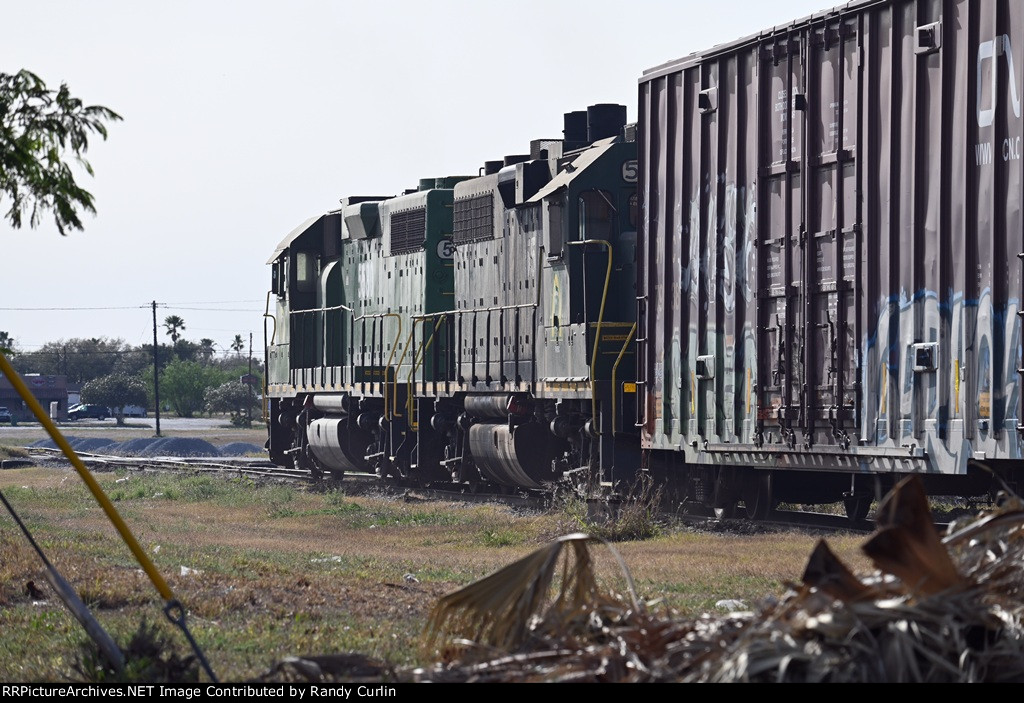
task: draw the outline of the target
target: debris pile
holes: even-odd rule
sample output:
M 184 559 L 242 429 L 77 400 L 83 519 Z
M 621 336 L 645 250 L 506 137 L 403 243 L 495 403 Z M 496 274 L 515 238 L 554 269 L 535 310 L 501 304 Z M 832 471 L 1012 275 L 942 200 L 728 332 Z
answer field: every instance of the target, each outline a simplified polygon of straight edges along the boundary
M 638 599 L 630 583 L 625 595 L 603 591 L 595 577 L 591 552 L 597 541 L 584 535 L 568 536 L 438 602 L 428 625 L 426 645 L 440 660 L 429 668 L 399 671 L 360 657 L 355 668 L 350 655 L 320 658 L 313 667 L 294 659 L 267 675 L 296 679 L 351 680 L 376 675 L 387 680 L 455 682 L 991 682 L 1024 681 L 1024 504 L 1016 497 L 1005 498 L 992 512 L 953 524 L 944 538 L 935 530 L 921 482 L 912 477 L 895 488 L 878 510 L 877 530 L 862 547 L 877 568 L 872 574 L 856 575 L 821 541 L 813 551 L 801 580 L 781 598 L 762 603 L 755 611 L 689 619 L 658 612 Z

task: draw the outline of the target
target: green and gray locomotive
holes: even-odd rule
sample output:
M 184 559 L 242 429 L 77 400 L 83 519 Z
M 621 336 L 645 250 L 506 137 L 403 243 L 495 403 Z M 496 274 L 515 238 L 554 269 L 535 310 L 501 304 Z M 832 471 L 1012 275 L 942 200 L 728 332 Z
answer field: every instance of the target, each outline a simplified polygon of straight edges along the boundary
M 282 241 L 270 259 L 272 283 L 266 316 L 270 458 L 276 463 L 339 476 L 348 471 L 371 472 L 397 482 L 483 484 L 510 489 L 538 489 L 566 477 L 580 485 L 610 484 L 630 478 L 639 464 L 634 346 L 636 327 L 635 256 L 638 217 L 636 143 L 623 105 L 599 105 L 565 115 L 564 139 L 533 140 L 529 153 L 486 162 L 477 175 L 425 179 L 399 196 L 345 197 L 339 209 L 305 221 Z

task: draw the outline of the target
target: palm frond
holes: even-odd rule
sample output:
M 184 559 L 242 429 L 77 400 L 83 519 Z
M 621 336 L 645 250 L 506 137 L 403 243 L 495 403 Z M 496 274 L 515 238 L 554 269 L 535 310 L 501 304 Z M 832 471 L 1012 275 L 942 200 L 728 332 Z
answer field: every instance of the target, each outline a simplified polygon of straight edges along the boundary
M 532 630 L 542 623 L 557 629 L 568 627 L 569 621 L 587 616 L 599 604 L 619 601 L 601 594 L 589 545 L 599 541 L 587 535 L 579 533 L 562 537 L 483 579 L 440 599 L 432 611 L 426 627 L 426 647 L 433 648 L 441 635 L 453 640 L 461 639 L 479 646 L 493 647 L 502 651 L 513 651 L 527 640 Z M 552 598 L 552 589 L 560 563 L 562 567 L 556 590 Z M 632 581 L 626 571 L 627 581 Z

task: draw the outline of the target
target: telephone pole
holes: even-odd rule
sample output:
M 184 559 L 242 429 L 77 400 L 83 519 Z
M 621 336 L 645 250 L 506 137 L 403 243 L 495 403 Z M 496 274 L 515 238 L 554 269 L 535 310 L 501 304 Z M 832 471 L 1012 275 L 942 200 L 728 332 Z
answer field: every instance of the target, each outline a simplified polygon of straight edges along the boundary
M 248 375 L 251 380 L 252 374 L 252 339 L 253 335 L 250 331 L 249 338 L 248 369 Z M 251 428 L 251 400 L 247 405 L 247 426 Z M 253 385 L 250 381 L 248 385 L 250 396 L 252 393 Z
M 152 301 L 153 327 L 153 352 L 154 374 L 155 423 L 156 436 L 160 437 L 160 410 L 159 387 L 158 339 L 157 338 L 157 319 L 156 315 L 157 301 Z

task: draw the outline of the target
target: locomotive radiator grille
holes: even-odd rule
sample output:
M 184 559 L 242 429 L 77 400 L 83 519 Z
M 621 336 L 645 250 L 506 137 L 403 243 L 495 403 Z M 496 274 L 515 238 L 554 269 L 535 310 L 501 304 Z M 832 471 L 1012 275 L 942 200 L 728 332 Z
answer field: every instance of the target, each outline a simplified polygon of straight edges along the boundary
M 494 235 L 493 214 L 493 197 L 491 193 L 457 200 L 454 205 L 453 219 L 454 243 L 459 244 L 492 239 Z
M 420 208 L 394 213 L 390 220 L 390 231 L 391 255 L 411 253 L 421 250 L 424 245 L 426 230 L 425 208 Z

